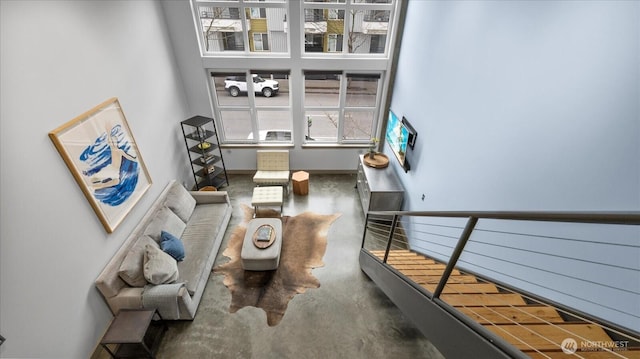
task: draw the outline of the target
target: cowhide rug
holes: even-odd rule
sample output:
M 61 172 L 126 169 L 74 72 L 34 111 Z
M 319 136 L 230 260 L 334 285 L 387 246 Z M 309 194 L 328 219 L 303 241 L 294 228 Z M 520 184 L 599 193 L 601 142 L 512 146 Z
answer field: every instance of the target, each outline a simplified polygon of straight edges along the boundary
M 324 215 L 307 212 L 292 217 L 282 216 L 283 228 L 283 237 L 279 266 L 275 271 L 246 271 L 242 268 L 240 255 L 247 224 L 253 215 L 253 208 L 242 204 L 245 217 L 243 222 L 234 229 L 223 255 L 230 258 L 230 261 L 214 268 L 214 272 L 225 275 L 223 283 L 230 290 L 232 297 L 229 311 L 233 313 L 246 306 L 252 306 L 263 309 L 267 315 L 267 325 L 272 326 L 278 325 L 284 315 L 290 300 L 297 294 L 302 294 L 309 288 L 320 288 L 320 282 L 311 274 L 311 270 L 324 265 L 322 260 L 325 253 L 327 232 L 331 225 L 341 214 Z M 260 217 L 278 217 L 279 213 L 269 210 L 260 210 Z

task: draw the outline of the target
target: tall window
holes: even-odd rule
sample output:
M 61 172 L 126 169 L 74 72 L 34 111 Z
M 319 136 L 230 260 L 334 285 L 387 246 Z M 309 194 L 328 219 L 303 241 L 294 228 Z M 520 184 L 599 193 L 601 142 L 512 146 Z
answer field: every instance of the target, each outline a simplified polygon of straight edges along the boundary
M 379 96 L 380 78 L 380 74 L 364 74 L 346 73 L 346 81 L 347 79 L 345 95 L 343 140 L 369 140 L 374 130 L 375 118 L 380 101 Z
M 342 50 L 343 35 L 341 34 L 329 34 L 328 37 L 328 52 L 341 52 Z
M 257 51 L 265 51 L 269 50 L 268 40 L 268 36 L 267 34 L 259 33 L 253 33 L 253 40 L 254 50 Z
M 386 72 L 393 48 L 389 45 L 400 0 L 190 0 L 201 46 L 202 60 L 209 75 L 213 110 L 224 144 L 265 145 L 272 143 L 282 144 L 327 145 L 367 145 L 372 137 L 380 137 L 376 132 L 383 117 L 382 98 L 387 81 Z
M 253 19 L 257 19 L 266 18 L 266 9 L 264 8 L 257 8 L 253 7 L 255 8 L 250 8 L 250 12 L 252 20 Z
M 231 52 L 249 53 L 255 51 L 270 51 L 276 53 L 288 53 L 288 44 L 286 30 L 287 4 L 282 0 L 260 1 L 260 7 L 253 6 L 259 1 L 238 0 L 238 6 L 224 6 L 230 1 L 202 1 L 194 0 L 194 6 L 200 31 L 202 52 L 206 56 L 216 55 Z M 255 40 L 253 33 L 260 33 L 271 39 L 271 46 L 264 47 L 246 46 Z M 244 8 L 243 4 L 252 5 Z
M 374 130 L 380 102 L 379 87 L 380 74 L 355 74 L 330 71 L 319 71 L 309 70 L 304 73 L 305 83 L 304 106 L 307 125 L 305 137 L 308 143 L 334 142 L 339 143 L 355 143 L 369 140 Z
M 204 6 L 198 7 L 200 18 L 200 23 L 202 28 L 204 49 L 205 52 L 240 51 L 244 50 L 244 43 L 242 35 L 242 24 L 239 8 Z
M 337 34 L 342 36 L 346 45 L 338 51 L 353 54 L 385 54 L 387 45 L 386 41 L 389 27 L 392 5 L 392 0 L 384 0 L 380 2 L 372 0 L 328 1 L 321 4 L 317 1 L 305 0 L 304 13 L 305 52 L 318 52 L 319 46 L 311 46 L 309 40 L 310 36 L 319 37 L 331 41 L 331 37 Z M 323 52 L 333 52 L 330 42 L 328 47 L 323 47 Z M 371 45 L 374 40 L 376 45 Z
M 328 14 L 329 14 L 328 18 L 331 20 L 335 20 L 344 19 L 345 10 L 333 9 L 328 9 Z
M 211 78 L 217 116 L 222 121 L 222 133 L 223 141 L 230 143 L 259 143 L 267 141 L 291 142 L 292 129 L 288 71 L 265 71 L 256 70 L 241 72 L 211 72 Z

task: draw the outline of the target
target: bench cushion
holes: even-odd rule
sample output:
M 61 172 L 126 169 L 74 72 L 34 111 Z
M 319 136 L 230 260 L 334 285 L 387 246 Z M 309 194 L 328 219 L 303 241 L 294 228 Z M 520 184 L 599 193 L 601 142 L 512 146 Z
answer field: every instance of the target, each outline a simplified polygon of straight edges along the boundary
M 288 184 L 289 180 L 289 171 L 270 171 L 260 170 L 255 173 L 253 178 L 253 182 L 257 184 L 261 184 L 263 185 L 268 184 L 272 184 L 283 185 Z
M 283 188 L 278 186 L 270 186 L 268 187 L 255 187 L 253 190 L 253 194 L 251 202 L 252 206 L 267 205 L 283 205 Z

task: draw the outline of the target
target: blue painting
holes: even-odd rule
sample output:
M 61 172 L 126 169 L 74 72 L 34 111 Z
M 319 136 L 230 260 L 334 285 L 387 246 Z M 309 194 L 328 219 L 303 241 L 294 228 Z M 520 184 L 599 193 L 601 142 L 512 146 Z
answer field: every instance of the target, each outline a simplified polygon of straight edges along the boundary
M 101 202 L 111 206 L 117 206 L 126 201 L 134 192 L 138 179 L 139 168 L 136 157 L 131 154 L 131 145 L 125 134 L 121 125 L 115 125 L 107 132 L 102 133 L 95 141 L 82 152 L 78 159 L 88 164 L 87 169 L 83 170 L 83 175 L 89 177 L 91 185 L 94 190 L 93 196 Z
M 144 163 L 118 100 L 112 98 L 70 121 L 49 133 L 50 137 L 105 228 L 110 233 L 118 226 L 151 185 L 151 179 Z

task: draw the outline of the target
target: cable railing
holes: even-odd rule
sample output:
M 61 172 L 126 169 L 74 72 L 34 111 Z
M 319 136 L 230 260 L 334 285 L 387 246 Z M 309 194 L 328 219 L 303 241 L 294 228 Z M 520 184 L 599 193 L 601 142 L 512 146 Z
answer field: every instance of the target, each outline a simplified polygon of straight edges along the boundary
M 363 238 L 363 250 L 423 294 L 426 298 L 485 336 L 506 352 L 519 357 L 554 358 L 569 354 L 579 358 L 607 357 L 618 358 L 640 358 L 640 212 L 368 212 Z

